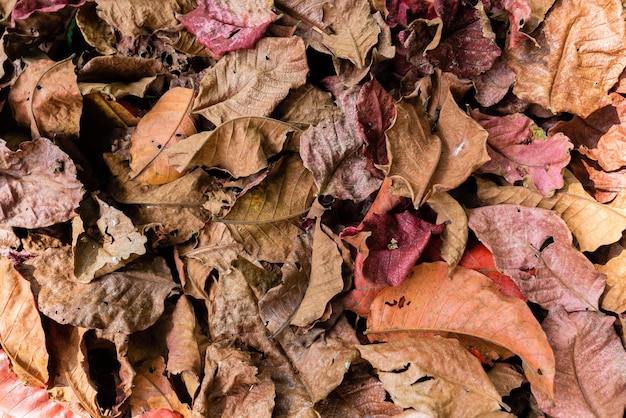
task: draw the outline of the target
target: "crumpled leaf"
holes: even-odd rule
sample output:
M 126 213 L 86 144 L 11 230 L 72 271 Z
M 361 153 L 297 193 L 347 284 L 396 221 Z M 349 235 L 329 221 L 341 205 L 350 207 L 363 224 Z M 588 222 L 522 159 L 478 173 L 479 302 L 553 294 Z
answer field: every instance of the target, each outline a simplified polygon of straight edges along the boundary
M 522 181 L 530 183 L 545 196 L 551 196 L 555 189 L 560 189 L 564 183 L 561 171 L 570 161 L 569 151 L 574 147 L 565 135 L 554 134 L 548 137 L 542 129 L 531 119 L 522 114 L 516 114 L 499 117 L 486 115 L 474 109 L 470 114 L 490 133 L 487 139 L 488 151 L 491 160 L 481 167 L 481 171 L 495 173 L 504 176 L 509 183 L 513 184 L 517 181 Z
M 504 203 L 516 204 L 553 210 L 560 214 L 575 237 L 580 251 L 595 251 L 598 247 L 616 242 L 621 238 L 622 232 L 626 227 L 626 213 L 618 209 L 600 204 L 585 192 L 582 186 L 571 173 L 564 171 L 565 186 L 551 198 L 547 198 L 540 194 L 525 187 L 511 186 L 498 186 L 489 180 L 477 179 L 479 198 L 486 203 L 492 205 Z M 593 218 L 593 222 L 588 221 Z
M 176 19 L 176 14 L 183 14 L 191 11 L 196 6 L 195 1 L 189 0 L 169 0 L 165 1 L 157 0 L 145 0 L 141 2 L 137 2 L 130 0 L 99 0 L 97 8 L 98 16 L 112 26 L 118 29 L 121 33 L 135 37 L 142 35 L 150 35 L 160 29 L 176 26 L 178 23 Z
M 596 271 L 590 261 L 581 253 L 572 247 L 572 235 L 565 223 L 555 211 L 507 204 L 501 204 L 473 209 L 469 212 L 469 225 L 481 242 L 493 253 L 498 270 L 512 278 L 521 289 L 525 297 L 549 310 L 561 307 L 570 312 L 585 310 L 598 310 L 598 301 L 605 287 L 606 276 Z
M 396 118 L 396 112 L 395 101 L 391 95 L 382 86 L 374 77 L 372 80 L 364 84 L 359 91 L 356 106 L 357 118 L 366 140 L 366 145 L 364 153 L 373 163 L 380 164 L 388 164 L 385 133 L 392 125 Z
M 182 173 L 198 166 L 223 169 L 235 178 L 244 177 L 257 173 L 268 166 L 268 159 L 281 151 L 285 143 L 299 133 L 298 129 L 289 124 L 273 119 L 261 117 L 241 117 L 229 121 L 219 126 L 214 131 L 204 131 L 191 136 L 184 141 L 179 142 L 171 147 L 166 151 L 170 166 Z
M 284 122 L 293 124 L 297 126 L 305 128 L 309 125 L 315 125 L 322 120 L 333 115 L 336 106 L 333 101 L 330 93 L 322 90 L 309 83 L 307 83 L 299 87 L 291 90 L 284 100 L 280 102 L 273 112 L 271 116 Z
M 72 160 L 59 148 L 47 139 L 41 138 L 33 141 L 20 143 L 20 149 L 14 152 L 7 147 L 5 141 L 0 140 L 0 189 L 4 190 L 0 199 L 1 214 L 0 225 L 7 227 L 39 228 L 67 221 L 76 216 L 75 210 L 81 201 L 83 193 L 82 185 L 76 178 L 76 168 Z
M 46 339 L 40 315 L 29 283 L 14 267 L 12 262 L 4 257 L 0 257 L 0 304 L 4 307 L 0 313 L 0 343 L 6 355 L 11 359 L 12 369 L 22 381 L 31 386 L 45 387 L 48 382 L 48 363 L 49 357 L 46 347 Z
M 391 341 L 399 339 L 408 334 L 423 332 L 437 332 L 454 333 L 458 336 L 469 336 L 481 339 L 489 343 L 488 347 L 477 347 L 491 352 L 495 351 L 502 355 L 502 347 L 517 355 L 522 359 L 526 376 L 531 383 L 550 396 L 553 392 L 554 358 L 545 335 L 529 308 L 523 301 L 504 295 L 488 278 L 477 272 L 458 266 L 448 278 L 448 266 L 445 262 L 421 263 L 413 269 L 408 277 L 400 286 L 383 290 L 373 302 L 368 320 L 367 336 L 373 341 Z M 487 357 L 494 356 L 484 352 Z
M 613 327 L 613 318 L 597 312 L 581 312 L 569 313 L 559 309 L 549 313 L 542 325 L 554 351 L 556 360 L 556 369 L 554 401 L 547 399 L 543 393 L 533 392 L 542 411 L 551 416 L 583 416 L 616 417 L 623 415 L 626 402 L 626 353 Z
M 389 392 L 395 404 L 405 408 L 412 408 L 420 415 L 431 416 L 475 417 L 484 413 L 500 410 L 500 396 L 482 368 L 480 362 L 462 347 L 458 340 L 436 337 L 406 338 L 387 343 L 357 346 L 363 358 L 369 361 L 375 368 L 384 388 Z
M 165 299 L 176 291 L 178 287 L 172 279 L 170 270 L 163 258 L 148 258 L 140 259 L 117 271 L 103 276 L 87 284 L 70 280 L 73 268 L 67 261 L 72 259 L 68 248 L 65 249 L 49 249 L 35 260 L 36 269 L 34 274 L 41 287 L 38 298 L 39 309 L 44 314 L 62 324 L 68 323 L 86 328 L 106 329 L 111 331 L 130 334 L 145 329 L 154 323 L 163 312 Z
M 9 100 L 17 121 L 22 126 L 30 128 L 33 139 L 43 136 L 53 138 L 57 135 L 67 135 L 78 137 L 80 130 L 80 120 L 82 112 L 82 96 L 77 84 L 74 64 L 69 59 L 59 62 L 43 59 L 32 63 L 22 72 L 9 93 Z
M 75 16 L 77 28 L 80 30 L 86 43 L 94 47 L 97 52 L 103 55 L 112 55 L 118 51 L 114 48 L 116 41 L 113 29 L 109 24 L 99 17 L 96 11 L 97 3 L 89 3 L 78 9 Z
M 614 201 L 621 191 L 626 189 L 626 167 L 616 170 L 608 172 L 603 170 L 598 163 L 583 155 L 575 152 L 572 157 L 569 167 L 573 174 L 581 183 L 587 193 L 600 203 L 608 203 Z
M 311 171 L 320 195 L 329 195 L 342 200 L 362 201 L 380 187 L 380 180 L 374 177 L 367 169 L 367 161 L 363 153 L 364 144 L 362 138 L 351 130 L 351 125 L 344 113 L 337 110 L 331 117 L 324 120 L 304 131 L 300 139 L 300 151 L 305 167 Z
M 194 93 L 192 89 L 177 87 L 166 92 L 155 105 L 140 121 L 131 137 L 130 156 L 131 179 L 150 184 L 165 184 L 178 178 L 185 174 L 170 166 L 165 150 L 180 141 L 196 133 L 194 121 L 190 114 Z
M 508 63 L 517 75 L 513 91 L 518 97 L 529 102 L 536 103 L 554 112 L 569 112 L 584 117 L 611 102 L 607 92 L 617 81 L 626 64 L 625 28 L 622 13 L 622 2 L 617 0 L 596 0 L 591 2 L 576 0 L 562 0 L 556 2 L 542 24 L 536 31 L 530 34 L 536 41 L 539 47 L 531 40 L 527 40 L 517 48 L 506 49 Z
M 45 1 L 39 0 L 20 0 L 16 2 L 11 15 L 12 19 L 27 19 L 33 12 L 48 13 L 52 13 L 62 9 L 65 7 L 80 7 L 88 0 L 49 0 Z
M 596 161 L 606 171 L 618 170 L 626 165 L 626 139 L 626 99 L 619 94 L 613 92 L 610 96 L 611 103 L 595 111 L 585 118 L 576 116 L 569 121 L 559 121 L 550 128 L 550 133 L 561 132 L 568 136 L 577 147 L 579 152 Z
M 72 224 L 74 272 L 75 279 L 83 283 L 87 283 L 103 275 L 114 271 L 127 264 L 146 252 L 145 245 L 147 238 L 137 231 L 131 220 L 121 211 L 107 204 L 94 195 L 93 198 L 97 206 L 97 212 L 85 214 L 83 219 L 75 217 Z M 91 230 L 95 226 L 99 232 L 99 236 L 94 236 Z M 86 227 L 90 232 L 86 232 Z
M 163 408 L 178 412 L 185 418 L 191 418 L 191 412 L 188 407 L 179 400 L 167 377 L 165 375 L 166 364 L 163 358 L 161 357 L 143 362 L 136 370 L 136 374 L 133 380 L 133 390 L 128 401 L 130 405 L 131 414 L 136 415 L 140 414 L 146 410 Z
M 33 387 L 25 385 L 23 381 L 19 379 L 11 369 L 11 363 L 6 353 L 0 349 L 0 394 L 0 410 L 6 416 L 18 417 L 19 416 L 34 416 L 51 417 L 62 416 L 66 418 L 80 417 L 59 402 L 49 401 L 46 389 L 42 387 Z
M 516 48 L 521 43 L 529 37 L 525 33 L 521 32 L 527 21 L 531 20 L 532 16 L 532 9 L 529 0 L 496 0 L 491 4 L 492 8 L 489 12 L 497 18 L 502 9 L 508 17 L 509 24 L 509 28 L 507 32 L 508 36 L 508 48 Z
M 392 194 L 408 197 L 412 200 L 415 206 L 419 207 L 426 191 L 428 183 L 438 164 L 441 153 L 442 146 L 440 138 L 430 132 L 429 123 L 424 108 L 419 104 L 415 104 L 405 99 L 396 104 L 397 116 L 392 127 L 387 130 L 387 153 L 389 160 L 389 164 L 379 166 L 392 181 Z
M 451 270 L 458 264 L 462 257 L 467 244 L 468 236 L 467 217 L 460 203 L 445 192 L 439 192 L 431 195 L 426 202 L 437 214 L 436 224 L 445 226 L 442 233 L 443 243 L 440 249 L 441 254 L 441 258 L 447 262 Z
M 484 107 L 489 107 L 501 101 L 511 88 L 515 81 L 515 72 L 507 65 L 506 61 L 502 59 L 498 59 L 489 70 L 472 79 L 473 84 L 476 91 L 475 97 L 479 104 Z
M 200 89 L 193 106 L 193 112 L 201 115 L 216 125 L 220 124 L 240 116 L 269 116 L 278 103 L 287 96 L 289 89 L 299 87 L 305 83 L 308 69 L 304 45 L 301 39 L 297 37 L 289 38 L 264 38 L 259 41 L 254 49 L 236 51 L 220 60 L 217 64 L 209 69 L 200 84 Z
M 611 311 L 620 314 L 626 311 L 626 250 L 619 242 L 610 246 L 608 255 L 609 259 L 605 264 L 594 264 L 597 271 L 607 276 L 606 286 L 601 301 L 601 307 L 605 310 Z
M 269 8 L 270 3 L 263 0 L 248 0 L 244 1 L 230 0 L 200 0 L 197 8 L 179 18 L 188 31 L 195 35 L 200 43 L 207 47 L 210 51 L 219 56 L 231 51 L 241 49 L 250 49 L 262 37 L 270 23 L 277 17 Z

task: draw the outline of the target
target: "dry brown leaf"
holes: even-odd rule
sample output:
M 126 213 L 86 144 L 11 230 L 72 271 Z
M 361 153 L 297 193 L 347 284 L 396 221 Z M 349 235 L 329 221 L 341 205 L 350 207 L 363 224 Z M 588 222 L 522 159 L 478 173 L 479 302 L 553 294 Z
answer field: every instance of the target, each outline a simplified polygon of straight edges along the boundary
M 329 92 L 326 92 L 308 83 L 295 89 L 292 89 L 287 96 L 276 108 L 272 114 L 272 116 L 285 122 L 300 125 L 305 128 L 309 125 L 314 125 L 333 114 L 336 107 Z
M 71 281 L 73 269 L 70 248 L 64 249 L 49 249 L 34 261 L 36 269 L 34 274 L 41 287 L 38 297 L 39 309 L 47 316 L 62 324 L 68 323 L 86 328 L 105 329 L 115 333 L 132 333 L 146 328 L 155 323 L 164 310 L 165 299 L 176 291 L 178 287 L 172 279 L 170 270 L 163 258 L 146 258 L 140 259 L 117 271 L 103 276 L 87 284 Z
M 361 355 L 377 369 L 378 376 L 396 404 L 405 408 L 412 408 L 422 416 L 443 416 L 472 418 L 484 413 L 500 410 L 500 396 L 482 368 L 480 362 L 462 347 L 458 340 L 436 337 L 403 338 L 389 343 L 358 346 Z
M 489 370 L 487 373 L 490 379 L 502 397 L 503 396 L 508 396 L 512 390 L 520 387 L 525 380 L 523 375 L 514 365 L 507 363 L 495 363 Z
M 626 64 L 625 28 L 622 13 L 622 3 L 618 0 L 597 0 L 592 2 L 576 0 L 557 0 L 541 26 L 530 35 L 537 40 L 539 47 L 531 40 L 526 41 L 518 47 L 506 49 L 508 63 L 516 73 L 516 81 L 513 92 L 521 99 L 538 104 L 554 112 L 570 112 L 585 118 L 594 111 L 611 102 L 607 92 L 617 81 Z
M 74 273 L 76 280 L 87 283 L 103 275 L 114 271 L 127 264 L 146 252 L 145 245 L 147 238 L 137 231 L 131 220 L 121 211 L 109 205 L 94 195 L 90 206 L 85 200 L 82 207 L 82 219 L 76 216 L 72 222 Z M 93 236 L 94 229 L 98 231 L 99 235 Z
M 118 29 L 121 33 L 135 37 L 141 35 L 150 35 L 154 32 L 160 29 L 176 26 L 178 22 L 176 19 L 176 14 L 183 14 L 188 12 L 195 8 L 195 1 L 187 0 L 169 0 L 165 1 L 157 0 L 145 0 L 140 2 L 136 2 L 131 0 L 98 0 L 97 12 L 101 19 L 105 20 L 108 24 Z
M 179 142 L 166 150 L 170 166 L 180 172 L 185 172 L 196 167 L 218 168 L 226 171 L 235 178 L 244 177 L 257 173 L 268 166 L 268 159 L 283 150 L 284 143 L 297 135 L 300 131 L 289 124 L 277 120 L 261 117 L 244 117 L 231 120 L 219 126 L 214 131 L 205 131 L 191 136 L 184 141 Z
M 194 90 L 180 87 L 176 87 L 166 92 L 155 105 L 140 121 L 131 137 L 130 156 L 131 179 L 150 184 L 165 184 L 180 177 L 184 174 L 178 171 L 169 165 L 168 158 L 164 151 L 176 143 L 196 133 L 196 129 L 190 111 L 194 96 Z
M 210 214 L 200 208 L 177 205 L 140 205 L 129 207 L 126 211 L 139 229 L 145 233 L 149 230 L 155 235 L 152 238 L 152 245 L 166 247 L 170 245 L 183 243 L 188 240 L 201 229 L 210 218 Z
M 3 308 L 0 313 L 0 344 L 11 360 L 13 370 L 27 385 L 45 387 L 49 380 L 48 367 L 49 354 L 46 350 L 46 340 L 40 315 L 29 283 L 14 267 L 12 262 L 4 257 L 0 257 L 0 303 Z
M 87 3 L 76 11 L 76 25 L 80 30 L 86 42 L 95 48 L 100 54 L 105 55 L 115 54 L 117 51 L 114 47 L 116 40 L 112 29 L 104 20 L 99 18 L 96 11 L 96 3 Z
M 241 116 L 269 116 L 278 103 L 287 96 L 289 89 L 299 87 L 305 83 L 308 69 L 304 45 L 301 39 L 297 37 L 289 38 L 262 38 L 253 49 L 236 51 L 227 55 L 208 71 L 201 82 L 200 89 L 193 106 L 194 113 L 198 113 L 216 125 Z
M 389 159 L 389 164 L 381 167 L 392 181 L 392 194 L 411 198 L 415 206 L 419 207 L 426 192 L 428 184 L 439 163 L 442 147 L 440 138 L 431 134 L 425 111 L 419 103 L 413 103 L 407 99 L 396 104 L 397 116 L 393 126 L 386 131 L 387 139 L 387 152 Z
M 57 135 L 67 135 L 78 137 L 80 130 L 80 120 L 82 112 L 82 95 L 77 85 L 74 65 L 70 59 L 59 62 L 48 60 L 39 60 L 28 66 L 20 76 L 9 93 L 9 102 L 15 114 L 15 118 L 20 125 L 30 128 L 33 140 L 42 136 L 53 138 Z
M 246 252 L 252 256 L 265 261 L 276 263 L 282 263 L 287 257 L 292 248 L 293 240 L 303 231 L 296 220 L 281 220 L 269 223 L 255 223 L 251 224 L 243 223 L 227 223 L 227 228 L 238 243 L 242 244 Z
M 603 205 L 599 203 L 585 192 L 581 184 L 569 171 L 565 170 L 564 174 L 565 186 L 556 193 L 553 197 L 547 198 L 540 193 L 521 186 L 499 186 L 489 180 L 477 178 L 478 195 L 481 200 L 490 205 L 506 203 L 555 210 L 566 223 L 577 241 L 581 251 L 593 251 L 601 246 L 616 242 L 622 237 L 622 232 L 626 227 L 626 212 Z M 593 222 L 588 221 L 593 218 Z
M 303 327 L 322 317 L 330 300 L 344 289 L 342 270 L 343 260 L 336 243 L 322 230 L 320 217 L 314 225 L 310 275 L 305 294 L 290 324 Z
M 119 99 L 128 96 L 144 97 L 155 85 L 162 81 L 158 76 L 151 76 L 149 77 L 145 77 L 137 81 L 131 82 L 115 82 L 109 83 L 87 82 L 82 82 L 78 84 L 80 92 L 84 95 L 96 93 L 98 92 Z
M 426 202 L 437 214 L 436 224 L 445 224 L 445 228 L 443 234 L 443 243 L 440 249 L 441 257 L 448 263 L 450 270 L 454 269 L 462 257 L 467 244 L 468 234 L 467 216 L 461 204 L 445 192 L 438 192 L 431 195 Z
M 595 264 L 596 271 L 606 274 L 607 278 L 604 293 L 601 299 L 601 308 L 607 310 L 620 314 L 626 312 L 626 251 L 620 243 L 616 243 L 609 247 L 609 251 L 608 255 L 609 259 L 605 264 Z
M 42 138 L 20 144 L 20 149 L 14 152 L 7 147 L 4 141 L 0 139 L 0 188 L 5 191 L 0 198 L 0 206 L 1 210 L 0 225 L 5 226 L 32 228 L 44 227 L 70 220 L 76 215 L 75 211 L 83 195 L 82 185 L 76 178 L 76 168 L 72 160 L 59 148 L 47 139 Z
M 134 115 L 127 109 L 112 97 L 107 94 L 100 92 L 93 93 L 89 93 L 83 97 L 86 113 L 93 112 L 101 115 L 114 126 L 125 128 L 136 126 L 140 120 L 140 118 Z

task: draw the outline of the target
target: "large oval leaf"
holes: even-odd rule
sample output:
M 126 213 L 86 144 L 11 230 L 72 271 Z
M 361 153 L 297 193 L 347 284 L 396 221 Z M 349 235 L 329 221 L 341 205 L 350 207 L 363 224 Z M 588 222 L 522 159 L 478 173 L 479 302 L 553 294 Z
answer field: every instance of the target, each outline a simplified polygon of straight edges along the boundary
M 490 279 L 480 273 L 458 266 L 448 278 L 448 265 L 444 262 L 422 263 L 415 267 L 407 278 L 400 286 L 383 290 L 373 302 L 368 320 L 368 337 L 375 341 L 393 341 L 410 334 L 422 332 L 441 332 L 474 337 L 507 349 L 522 359 L 526 376 L 531 383 L 552 397 L 555 368 L 554 357 L 544 332 L 526 304 L 518 299 L 504 295 Z

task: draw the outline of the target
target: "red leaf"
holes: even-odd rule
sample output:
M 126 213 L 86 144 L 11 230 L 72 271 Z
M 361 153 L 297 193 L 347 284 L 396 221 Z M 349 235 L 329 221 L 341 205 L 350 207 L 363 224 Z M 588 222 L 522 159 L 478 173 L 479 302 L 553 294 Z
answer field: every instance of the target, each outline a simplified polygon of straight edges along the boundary
M 516 297 L 525 301 L 528 300 L 524 296 L 515 282 L 508 276 L 502 273 L 497 269 L 493 255 L 482 243 L 478 242 L 468 246 L 459 264 L 465 267 L 481 273 L 488 277 L 497 285 L 504 294 L 511 296 Z
M 350 310 L 362 317 L 368 317 L 370 310 L 370 306 L 373 301 L 380 292 L 388 286 L 373 284 L 367 281 L 362 274 L 355 274 L 354 281 L 354 289 L 348 292 L 342 300 L 345 309 Z
M 87 2 L 87 0 L 19 0 L 15 5 L 11 16 L 13 20 L 26 19 L 31 16 L 34 12 L 49 13 L 55 12 L 60 10 L 67 6 L 68 7 L 79 7 Z
M 357 116 L 361 128 L 367 140 L 367 145 L 364 152 L 367 157 L 377 164 L 389 164 L 387 153 L 385 136 L 385 132 L 393 123 L 396 117 L 395 101 L 391 95 L 374 78 L 360 89 L 356 105 Z

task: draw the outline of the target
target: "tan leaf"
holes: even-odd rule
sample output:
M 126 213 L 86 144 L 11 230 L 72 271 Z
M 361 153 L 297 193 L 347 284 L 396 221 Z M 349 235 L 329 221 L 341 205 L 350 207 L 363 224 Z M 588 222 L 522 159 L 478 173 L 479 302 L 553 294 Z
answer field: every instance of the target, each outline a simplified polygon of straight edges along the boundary
M 20 144 L 20 149 L 14 152 L 9 149 L 4 141 L 0 139 L 0 189 L 5 190 L 0 199 L 0 225 L 27 228 L 35 228 L 48 226 L 69 220 L 76 216 L 75 210 L 83 196 L 82 184 L 76 179 L 76 167 L 70 158 L 59 148 L 47 139 L 41 138 L 36 140 Z
M 50 340 L 51 351 L 55 359 L 56 373 L 61 374 L 67 384 L 82 406 L 88 411 L 91 416 L 100 418 L 105 416 L 98 406 L 97 399 L 98 393 L 97 389 L 91 380 L 89 374 L 88 354 L 84 338 L 87 329 L 64 325 L 60 325 L 52 321 L 49 325 L 51 337 Z M 57 375 L 54 380 L 58 379 Z
M 310 125 L 314 125 L 326 118 L 332 116 L 336 107 L 329 92 L 326 92 L 308 83 L 295 89 L 292 89 L 284 100 L 277 106 L 272 115 L 276 118 L 288 123 L 304 125 L 303 129 Z
M 98 2 L 97 10 L 98 15 L 110 25 L 115 27 L 124 34 L 133 36 L 146 35 L 150 35 L 157 30 L 178 25 L 175 14 L 183 14 L 188 12 L 195 8 L 195 2 L 188 0 L 169 0 L 165 1 L 155 0 L 148 0 L 137 2 L 130 0 L 102 0 Z
M 45 387 L 48 382 L 48 364 L 49 356 L 46 350 L 46 340 L 40 315 L 29 283 L 14 267 L 12 262 L 4 257 L 0 257 L 0 303 L 3 308 L 0 313 L 0 343 L 11 361 L 13 370 L 27 385 Z
M 618 241 L 622 235 L 621 231 L 626 230 L 626 212 L 603 205 L 599 203 L 585 192 L 583 187 L 569 171 L 564 171 L 565 186 L 552 197 L 548 198 L 543 197 L 540 193 L 521 186 L 498 186 L 491 181 L 479 178 L 477 180 L 479 198 L 487 204 L 492 205 L 504 203 L 517 204 L 530 207 L 537 207 L 556 211 L 563 219 L 576 239 L 581 251 L 594 251 L 600 246 L 610 244 Z M 593 218 L 593 222 L 588 221 Z
M 90 93 L 84 96 L 84 105 L 87 112 L 96 112 L 108 121 L 110 121 L 113 126 L 119 126 L 125 128 L 136 126 L 140 120 L 140 118 L 134 115 L 117 101 L 112 97 L 107 94 L 100 92 L 96 92 L 94 93 Z
M 467 217 L 463 208 L 459 203 L 446 192 L 439 192 L 431 195 L 426 202 L 437 214 L 436 224 L 445 223 L 445 228 L 443 234 L 443 243 L 440 249 L 441 257 L 448 263 L 450 270 L 454 269 L 463 256 L 467 244 L 468 234 L 468 222 Z
M 442 262 L 420 264 L 413 269 L 405 281 L 398 287 L 384 289 L 376 298 L 371 306 L 367 332 L 370 339 L 378 341 L 393 341 L 408 335 L 423 332 L 442 332 L 478 338 L 493 345 L 490 350 L 498 351 L 505 348 L 521 357 L 525 372 L 529 382 L 553 397 L 554 357 L 544 332 L 528 307 L 522 300 L 503 294 L 489 278 L 477 272 L 458 266 L 448 278 L 448 266 Z M 492 357 L 484 348 L 479 347 L 487 358 Z
M 256 223 L 252 224 L 240 223 L 229 223 L 226 225 L 228 229 L 237 242 L 242 244 L 246 252 L 253 256 L 265 261 L 276 263 L 283 263 L 291 250 L 294 239 L 303 231 L 295 220 L 280 220 L 269 223 Z
M 301 39 L 297 37 L 289 38 L 262 38 L 253 49 L 241 50 L 228 54 L 209 70 L 201 81 L 200 90 L 193 106 L 193 110 L 217 125 L 240 116 L 268 116 L 280 101 L 287 96 L 289 89 L 304 85 L 308 72 L 304 45 Z
M 281 151 L 286 141 L 299 133 L 299 129 L 281 121 L 262 117 L 244 117 L 231 120 L 219 126 L 214 131 L 205 131 L 191 136 L 184 141 L 179 142 L 166 150 L 169 160 L 169 164 L 180 172 L 184 172 L 196 167 L 216 168 L 223 169 L 236 178 L 249 176 L 260 171 L 268 166 L 268 159 Z
M 609 248 L 609 259 L 604 265 L 595 264 L 596 270 L 607 275 L 605 291 L 601 299 L 601 307 L 606 310 L 620 314 L 626 311 L 626 251 L 621 244 L 617 243 Z
M 386 131 L 387 139 L 387 151 L 390 162 L 387 166 L 381 167 L 392 181 L 392 194 L 411 198 L 416 207 L 420 206 L 427 189 L 428 184 L 439 162 L 442 146 L 440 138 L 431 134 L 425 111 L 420 104 L 414 104 L 406 99 L 396 104 L 397 116 L 393 126 Z
M 529 39 L 518 47 L 506 49 L 508 63 L 516 73 L 516 81 L 513 92 L 522 99 L 542 106 L 554 112 L 570 112 L 585 118 L 598 108 L 610 103 L 607 92 L 617 81 L 626 63 L 625 30 L 621 0 L 597 0 L 592 2 L 576 0 L 557 0 L 543 23 L 531 36 L 535 38 L 539 46 Z
M 143 98 L 154 85 L 161 81 L 159 77 L 155 76 L 149 76 L 133 82 L 115 82 L 109 83 L 87 82 L 82 82 L 78 84 L 79 89 L 83 95 L 91 94 L 98 92 L 109 95 L 118 99 L 129 95 Z
M 40 60 L 29 65 L 19 77 L 9 93 L 9 100 L 17 121 L 20 125 L 30 128 L 32 137 L 35 139 L 41 136 L 52 137 L 63 135 L 78 136 L 80 129 L 80 120 L 82 112 L 82 96 L 77 85 L 74 64 L 69 59 L 57 63 L 50 60 Z
M 141 182 L 152 184 L 164 184 L 184 175 L 170 166 L 167 156 L 164 152 L 168 147 L 196 133 L 196 129 L 190 111 L 194 96 L 194 90 L 178 87 L 166 92 L 155 105 L 140 121 L 131 137 L 130 156 L 131 177 Z
M 161 357 L 143 362 L 136 370 L 137 373 L 133 380 L 133 390 L 129 400 L 131 415 L 140 415 L 146 411 L 156 409 L 166 409 L 178 412 L 185 418 L 191 418 L 192 414 L 188 407 L 180 401 L 166 376 L 166 367 L 164 358 Z
M 487 373 L 490 379 L 502 397 L 503 396 L 508 396 L 512 390 L 520 387 L 525 381 L 523 374 L 515 368 L 517 367 L 508 363 L 495 363 L 489 370 Z
M 180 205 L 171 205 L 163 204 L 161 205 L 139 205 L 128 208 L 127 212 L 135 224 L 145 233 L 149 230 L 154 233 L 152 244 L 164 247 L 185 242 L 198 232 L 210 218 L 210 214 L 200 208 Z
M 316 222 L 313 237 L 311 268 L 310 276 L 307 288 L 301 303 L 291 321 L 292 325 L 304 327 L 318 319 L 324 314 L 328 302 L 335 296 L 343 290 L 344 284 L 342 274 L 342 266 L 343 260 L 335 242 L 323 232 L 320 217 Z
M 395 403 L 405 408 L 411 407 L 424 416 L 474 417 L 487 412 L 500 410 L 500 396 L 482 368 L 480 362 L 462 347 L 458 340 L 435 337 L 406 338 L 387 343 L 359 346 L 360 354 L 374 366 L 385 388 L 390 394 Z
M 87 284 L 70 280 L 72 273 L 70 250 L 66 249 L 49 249 L 34 261 L 36 268 L 34 275 L 41 286 L 38 298 L 39 308 L 44 314 L 62 324 L 68 323 L 86 328 L 107 329 L 112 331 L 130 334 L 148 327 L 153 324 L 163 312 L 165 298 L 176 292 L 177 286 L 172 279 L 170 270 L 163 258 L 148 258 L 140 259 L 117 271 L 103 276 Z
M 88 207 L 85 201 L 82 219 L 78 217 L 74 218 L 72 225 L 73 240 L 72 241 L 75 278 L 80 282 L 87 283 L 98 277 L 116 270 L 127 264 L 146 252 L 145 245 L 147 238 L 137 231 L 131 220 L 121 211 L 107 204 L 93 195 L 95 207 Z M 99 237 L 85 231 L 85 225 L 89 231 L 93 228 L 99 230 Z
M 77 10 L 76 15 L 76 25 L 80 30 L 86 42 L 95 48 L 100 54 L 105 55 L 115 54 L 117 52 L 114 46 L 116 42 L 115 36 L 111 27 L 103 20 L 99 18 L 96 12 L 96 3 L 87 3 Z

